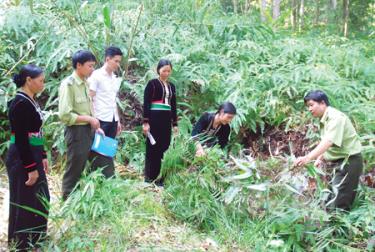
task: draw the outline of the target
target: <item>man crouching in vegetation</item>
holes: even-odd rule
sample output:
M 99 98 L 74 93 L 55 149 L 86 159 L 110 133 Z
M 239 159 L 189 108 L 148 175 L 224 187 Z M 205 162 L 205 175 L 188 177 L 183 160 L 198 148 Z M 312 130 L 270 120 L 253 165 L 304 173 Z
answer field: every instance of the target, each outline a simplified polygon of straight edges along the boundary
M 322 166 L 323 159 L 328 161 L 329 166 L 334 169 L 334 175 L 332 188 L 333 192 L 332 198 L 328 203 L 328 208 L 337 208 L 349 210 L 355 198 L 360 176 L 363 168 L 363 162 L 361 154 L 361 143 L 354 127 L 349 118 L 342 112 L 330 106 L 328 98 L 324 92 L 318 90 L 316 91 L 311 91 L 304 97 L 304 101 L 310 112 L 313 116 L 320 119 L 320 125 L 321 141 L 316 148 L 306 155 L 295 160 L 294 165 L 298 166 L 302 166 L 315 159 L 314 165 L 318 167 Z
M 80 50 L 73 55 L 72 60 L 74 71 L 70 76 L 63 80 L 59 90 L 59 119 L 66 125 L 65 134 L 65 141 L 67 145 L 67 161 L 62 183 L 63 197 L 65 201 L 79 180 L 89 156 L 93 138 L 93 130 L 100 130 L 100 121 L 93 116 L 91 97 L 90 99 L 88 84 L 86 80 L 94 70 L 96 59 L 94 55 L 89 51 Z

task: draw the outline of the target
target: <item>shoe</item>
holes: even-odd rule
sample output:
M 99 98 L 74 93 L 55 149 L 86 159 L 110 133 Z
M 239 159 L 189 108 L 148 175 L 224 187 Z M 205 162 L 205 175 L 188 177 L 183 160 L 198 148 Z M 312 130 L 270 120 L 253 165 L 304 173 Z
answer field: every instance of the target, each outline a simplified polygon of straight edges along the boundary
M 164 187 L 164 185 L 163 181 L 156 181 L 155 184 L 156 185 L 159 187 Z

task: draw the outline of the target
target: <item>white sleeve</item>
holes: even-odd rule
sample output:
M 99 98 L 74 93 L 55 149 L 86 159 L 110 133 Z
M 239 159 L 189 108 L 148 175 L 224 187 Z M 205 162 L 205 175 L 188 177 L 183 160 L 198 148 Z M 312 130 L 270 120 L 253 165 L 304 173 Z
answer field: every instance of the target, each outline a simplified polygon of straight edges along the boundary
M 87 80 L 89 84 L 89 89 L 96 92 L 98 88 L 98 81 L 94 72 Z

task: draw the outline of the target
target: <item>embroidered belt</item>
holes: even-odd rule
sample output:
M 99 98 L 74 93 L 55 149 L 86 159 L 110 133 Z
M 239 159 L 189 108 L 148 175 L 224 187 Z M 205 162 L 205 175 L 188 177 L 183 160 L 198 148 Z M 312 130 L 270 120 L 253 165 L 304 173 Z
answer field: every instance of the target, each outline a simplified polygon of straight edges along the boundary
M 29 138 L 29 144 L 33 146 L 43 146 L 44 144 L 44 140 L 40 133 L 30 133 L 28 134 Z M 15 144 L 15 141 L 16 139 L 14 134 L 12 134 L 10 139 L 10 143 L 13 144 Z
M 151 110 L 162 110 L 169 111 L 171 110 L 171 106 L 167 104 L 161 103 L 157 103 L 155 102 L 151 104 Z

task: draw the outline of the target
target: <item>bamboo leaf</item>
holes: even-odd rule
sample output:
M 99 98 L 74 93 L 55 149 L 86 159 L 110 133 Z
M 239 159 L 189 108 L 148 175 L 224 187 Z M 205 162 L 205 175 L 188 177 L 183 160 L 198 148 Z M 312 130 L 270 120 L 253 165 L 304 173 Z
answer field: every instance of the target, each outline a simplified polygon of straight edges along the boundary
M 104 5 L 102 11 L 103 16 L 104 20 L 104 23 L 107 29 L 111 29 L 111 11 L 109 6 L 108 5 Z

